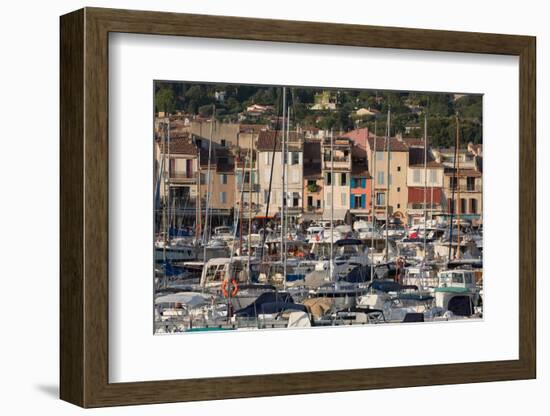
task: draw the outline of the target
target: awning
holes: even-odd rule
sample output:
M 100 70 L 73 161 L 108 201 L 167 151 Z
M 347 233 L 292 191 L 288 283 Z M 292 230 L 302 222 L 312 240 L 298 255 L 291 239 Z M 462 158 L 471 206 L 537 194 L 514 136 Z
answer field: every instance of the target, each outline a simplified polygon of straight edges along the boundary
M 331 213 L 330 207 L 329 209 L 325 209 L 323 213 L 323 220 L 331 220 L 331 216 L 334 220 L 344 220 L 346 215 L 348 211 L 347 209 L 334 209 L 334 212 L 332 216 Z
M 320 213 L 306 213 L 308 212 L 301 214 L 301 219 L 305 221 L 312 220 L 318 220 L 322 219 L 322 214 Z

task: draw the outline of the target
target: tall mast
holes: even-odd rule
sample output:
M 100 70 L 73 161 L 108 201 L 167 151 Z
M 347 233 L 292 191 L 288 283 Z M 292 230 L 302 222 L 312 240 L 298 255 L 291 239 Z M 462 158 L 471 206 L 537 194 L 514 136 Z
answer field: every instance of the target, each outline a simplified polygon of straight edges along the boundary
M 251 235 L 252 227 L 251 223 L 252 217 L 252 140 L 251 138 L 248 155 L 249 163 L 249 194 L 248 203 L 249 207 L 248 214 L 248 248 L 247 252 L 248 256 L 248 271 L 247 275 L 248 283 L 251 281 L 250 276 L 251 269 L 250 265 L 251 257 Z
M 389 227 L 389 208 L 390 186 L 390 163 L 391 157 L 390 134 L 391 108 L 389 108 L 388 111 L 386 131 L 386 137 L 387 165 L 387 180 L 386 203 L 385 212 L 386 216 L 385 249 L 385 260 L 388 261 L 389 259 L 389 233 L 388 235 Z
M 202 222 L 202 210 L 201 201 L 202 197 L 201 184 L 201 157 L 202 135 L 202 122 L 199 125 L 199 135 L 201 139 L 201 146 L 198 147 L 197 163 L 198 179 L 198 186 L 197 209 L 196 238 L 195 239 L 196 241 L 201 234 Z
M 454 185 L 452 188 L 452 195 L 450 211 L 450 232 L 448 250 L 448 261 L 450 261 L 452 256 L 453 228 L 453 223 L 455 208 L 455 191 L 458 187 L 458 173 L 457 169 L 458 155 L 458 129 L 459 131 L 458 122 L 458 114 L 456 114 L 456 127 L 455 150 L 454 159 L 453 163 L 454 175 Z
M 375 227 L 375 208 L 376 174 L 376 162 L 377 140 L 377 121 L 375 118 L 374 131 L 374 147 L 373 152 L 372 161 L 371 200 L 371 214 L 372 218 L 371 241 L 371 280 L 373 279 L 374 273 L 374 241 L 375 237 L 374 233 Z
M 427 205 L 426 207 L 427 201 L 427 139 L 427 117 L 425 112 L 424 125 L 424 196 L 423 206 L 424 210 L 424 221 L 423 244 L 424 257 L 423 261 L 425 262 L 426 254 L 426 239 Z
M 239 220 L 239 243 L 240 255 L 242 255 L 243 249 L 243 206 L 244 202 L 245 184 L 245 178 L 246 158 L 242 159 L 241 178 L 241 193 L 240 197 Z M 239 153 L 239 158 L 241 158 L 240 151 Z
M 456 115 L 456 145 L 457 151 L 456 149 L 457 157 L 457 178 L 456 182 L 457 188 L 457 249 L 455 254 L 456 258 L 460 258 L 461 254 L 460 250 L 460 222 L 461 210 L 460 187 L 460 163 L 459 140 L 459 123 L 458 112 Z
M 281 138 L 281 215 L 280 221 L 281 243 L 281 262 L 284 266 L 285 251 L 284 238 L 284 228 L 285 206 L 285 162 L 285 140 L 286 100 L 286 87 L 283 87 L 283 103 L 282 101 L 283 109 L 282 131 Z M 287 285 L 286 280 L 286 273 L 283 273 L 283 282 L 284 288 L 285 290 Z
M 167 124 L 167 140 L 168 168 L 168 185 L 167 204 L 168 216 L 167 235 L 168 243 L 170 243 L 170 234 L 171 218 L 170 214 L 171 190 L 170 188 L 171 184 L 171 172 L 170 145 L 171 141 L 170 136 L 170 120 L 168 115 Z
M 331 152 L 330 150 L 331 156 L 331 165 L 330 169 L 331 175 L 331 217 L 330 222 L 331 226 L 330 231 L 331 231 L 330 242 L 330 264 L 329 266 L 330 278 L 333 279 L 333 258 L 334 252 L 333 254 L 334 234 L 334 180 L 335 182 L 334 173 L 334 164 L 333 166 L 334 158 L 334 149 L 333 128 L 331 128 L 330 138 Z
M 205 213 L 205 220 L 203 238 L 203 260 L 206 264 L 206 251 L 207 241 L 209 230 L 209 220 L 208 216 L 209 212 L 210 196 L 211 192 L 210 188 L 211 176 L 211 158 L 212 146 L 213 132 L 215 117 L 215 105 L 212 105 L 213 111 L 210 128 L 209 148 L 208 153 L 208 160 L 207 183 L 207 191 Z
M 290 105 L 287 109 L 286 115 L 287 123 L 286 127 L 285 154 L 289 155 L 288 154 L 289 133 L 290 125 Z M 283 271 L 285 278 L 285 289 L 286 287 L 287 262 L 287 246 L 285 241 L 283 237 L 284 244 Z M 283 186 L 286 193 L 286 189 L 287 171 L 286 173 L 288 163 L 283 164 Z M 284 234 L 286 235 L 288 227 L 288 219 L 283 216 L 284 222 Z
M 162 215 L 164 235 L 163 254 L 163 259 L 165 263 L 166 261 L 167 232 L 168 227 L 167 220 L 167 196 L 168 192 L 167 181 L 167 177 L 169 174 L 169 166 L 167 166 L 167 137 L 168 135 L 165 129 L 163 136 L 163 165 L 163 178 L 164 198 L 162 210 Z M 163 129 L 167 128 L 166 124 L 163 122 Z

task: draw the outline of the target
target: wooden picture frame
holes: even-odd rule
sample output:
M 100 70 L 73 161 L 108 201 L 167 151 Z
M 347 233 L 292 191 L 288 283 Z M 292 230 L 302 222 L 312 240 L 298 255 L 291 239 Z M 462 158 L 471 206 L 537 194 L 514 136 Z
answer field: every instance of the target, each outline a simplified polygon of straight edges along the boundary
M 337 24 L 91 8 L 85 8 L 63 16 L 60 21 L 61 109 L 60 291 L 60 395 L 62 399 L 83 407 L 90 407 L 330 392 L 385 388 L 527 379 L 536 378 L 536 154 L 535 147 L 536 107 L 535 84 L 536 42 L 535 37 Z M 519 116 L 520 205 L 519 210 L 519 360 L 330 371 L 128 383 L 109 383 L 108 374 L 108 38 L 109 32 L 286 42 L 508 55 L 518 56 L 520 69 Z

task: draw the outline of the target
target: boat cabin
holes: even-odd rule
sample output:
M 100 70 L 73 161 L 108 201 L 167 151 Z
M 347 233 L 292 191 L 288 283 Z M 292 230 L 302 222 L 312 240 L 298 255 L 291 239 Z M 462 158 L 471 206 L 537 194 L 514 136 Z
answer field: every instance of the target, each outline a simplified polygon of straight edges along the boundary
M 453 287 L 464 288 L 472 290 L 476 290 L 476 283 L 475 274 L 473 270 L 461 269 L 456 269 L 452 270 L 447 270 L 443 271 L 438 274 L 439 280 L 439 287 Z

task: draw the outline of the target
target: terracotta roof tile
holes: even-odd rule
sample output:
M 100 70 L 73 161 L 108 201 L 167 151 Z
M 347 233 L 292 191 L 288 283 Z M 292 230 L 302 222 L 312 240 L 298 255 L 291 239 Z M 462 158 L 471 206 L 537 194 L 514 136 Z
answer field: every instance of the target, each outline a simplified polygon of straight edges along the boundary
M 409 150 L 409 167 L 424 167 L 424 147 L 410 147 Z M 426 163 L 427 167 L 443 167 L 443 165 L 435 160 L 432 154 L 428 150 L 427 155 L 427 159 Z
M 409 149 L 406 143 L 394 137 L 389 139 L 390 151 L 395 152 L 405 152 L 409 150 Z M 387 148 L 386 137 L 376 137 L 376 151 L 385 151 Z M 373 150 L 374 148 L 374 137 L 368 137 L 368 141 L 370 149 Z

